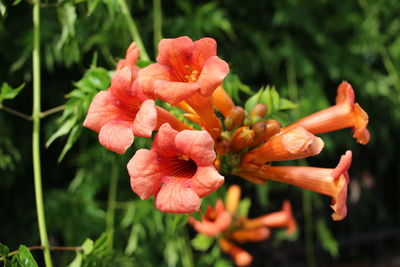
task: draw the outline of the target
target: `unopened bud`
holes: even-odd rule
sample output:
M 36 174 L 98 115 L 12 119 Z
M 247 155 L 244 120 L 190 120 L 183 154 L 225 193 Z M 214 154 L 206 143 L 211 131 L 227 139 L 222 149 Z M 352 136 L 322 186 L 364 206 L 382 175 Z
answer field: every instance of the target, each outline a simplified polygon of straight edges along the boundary
M 280 131 L 280 126 L 279 122 L 273 119 L 270 119 L 264 122 L 259 122 L 255 124 L 254 124 L 252 129 L 255 131 L 256 135 L 254 139 L 254 141 L 251 145 L 251 146 L 255 146 L 261 143 L 265 142 Z M 264 124 L 264 126 L 261 125 Z M 264 128 L 264 133 L 263 131 Z
M 227 130 L 231 131 L 232 130 L 235 128 L 235 125 L 233 120 L 232 117 L 229 116 L 225 118 L 224 123 L 225 126 Z
M 244 120 L 243 125 L 246 126 L 251 126 L 252 124 L 252 119 L 248 117 L 247 116 Z
M 233 123 L 238 127 L 242 126 L 245 118 L 246 113 L 244 109 L 243 108 L 239 106 L 235 106 L 232 110 L 229 116 L 230 117 L 233 119 Z
M 267 131 L 267 125 L 263 122 L 260 121 L 253 124 L 252 129 L 255 133 L 255 139 L 257 139 L 257 138 L 265 135 Z
M 237 152 L 239 152 L 250 145 L 254 140 L 255 132 L 252 130 L 247 126 L 244 126 L 236 130 L 231 140 L 230 146 L 232 151 Z
M 258 104 L 256 105 L 255 105 L 250 114 L 251 118 L 252 117 L 258 116 L 262 118 L 267 114 L 268 110 L 266 105 L 262 104 Z

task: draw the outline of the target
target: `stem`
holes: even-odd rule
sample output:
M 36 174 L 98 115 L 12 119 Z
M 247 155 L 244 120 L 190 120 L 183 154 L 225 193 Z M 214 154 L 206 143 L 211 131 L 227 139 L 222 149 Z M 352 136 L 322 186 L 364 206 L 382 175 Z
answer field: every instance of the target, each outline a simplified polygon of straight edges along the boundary
M 311 192 L 306 190 L 302 190 L 303 200 L 304 226 L 305 242 L 305 246 L 306 258 L 308 267 L 315 267 L 316 265 L 316 261 L 314 253 L 313 233 L 312 204 Z
M 0 110 L 3 110 L 9 113 L 24 119 L 27 120 L 31 121 L 32 119 L 32 117 L 16 110 L 9 108 L 1 104 L 0 105 Z
M 47 116 L 64 110 L 66 106 L 65 105 L 62 105 L 55 107 L 47 110 L 40 113 L 40 118 L 43 118 Z
M 153 16 L 154 20 L 153 27 L 153 31 L 154 37 L 153 35 L 154 43 L 154 50 L 156 54 L 158 49 L 158 44 L 162 38 L 162 9 L 161 0 L 153 0 Z
M 68 251 L 74 251 L 83 250 L 83 248 L 79 247 L 66 247 L 58 246 L 55 246 L 51 247 L 47 247 L 51 250 Z M 27 248 L 30 250 L 40 250 L 44 249 L 44 247 L 39 245 L 37 246 L 31 246 Z M 6 256 L 9 257 L 10 257 L 18 253 L 19 251 L 20 250 L 16 250 L 11 252 Z M 4 257 L 0 257 L 0 260 L 4 259 L 2 258 Z
M 118 0 L 118 2 L 121 8 L 122 13 L 124 16 L 128 26 L 130 32 L 133 39 L 138 47 L 140 51 L 140 56 L 142 60 L 149 61 L 150 59 L 143 44 L 142 40 L 140 36 L 135 22 L 129 11 L 128 7 L 125 1 L 126 0 Z
M 108 198 L 108 206 L 106 216 L 106 223 L 107 231 L 111 231 L 111 237 L 110 246 L 111 250 L 113 246 L 114 226 L 114 222 L 116 206 L 117 185 L 118 181 L 118 169 L 117 165 L 113 164 L 111 171 L 110 185 L 109 189 Z
M 191 249 L 190 250 L 191 246 L 189 238 L 189 234 L 186 227 L 182 227 L 180 235 L 181 243 L 182 258 L 182 262 L 183 266 L 189 267 L 193 267 L 194 266 L 192 250 Z
M 36 0 L 34 3 L 33 12 L 33 24 L 34 28 L 33 45 L 33 111 L 32 115 L 33 123 L 32 144 L 34 177 L 35 193 L 36 204 L 38 221 L 41 244 L 43 248 L 45 264 L 46 267 L 53 267 L 49 247 L 49 243 L 47 234 L 45 218 L 43 201 L 41 169 L 40 154 L 40 111 L 41 107 L 40 104 L 41 100 L 40 67 L 40 0 Z

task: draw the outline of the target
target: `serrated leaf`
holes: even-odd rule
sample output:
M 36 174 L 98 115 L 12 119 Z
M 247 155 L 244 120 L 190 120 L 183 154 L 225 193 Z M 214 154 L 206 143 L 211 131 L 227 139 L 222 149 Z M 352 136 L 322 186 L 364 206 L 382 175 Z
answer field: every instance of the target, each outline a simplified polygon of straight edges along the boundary
M 324 249 L 329 252 L 332 257 L 337 258 L 339 255 L 339 248 L 338 243 L 334 238 L 331 231 L 330 230 L 327 226 L 325 221 L 322 219 L 318 219 L 317 224 L 317 234 L 320 241 Z
M 58 159 L 59 164 L 65 156 L 67 152 L 71 149 L 73 145 L 80 135 L 82 129 L 81 125 L 75 125 L 71 131 L 68 137 L 66 144 L 65 144 L 61 153 Z
M 4 261 L 4 266 L 6 267 L 10 266 L 10 262 L 7 258 L 9 253 L 9 248 L 5 245 L 1 243 L 0 244 L 0 258 L 2 258 L 3 263 Z
M 249 210 L 251 205 L 251 201 L 250 198 L 245 198 L 240 200 L 238 208 L 236 214 L 240 217 L 247 217 L 248 215 Z
M 214 241 L 214 239 L 203 234 L 197 234 L 194 239 L 191 240 L 191 243 L 194 249 L 201 251 L 206 251 L 210 248 Z
M 6 83 L 3 83 L 1 88 L 0 91 L 0 105 L 4 99 L 12 99 L 16 97 L 24 87 L 25 85 L 26 84 L 22 84 L 16 88 L 12 88 L 11 86 Z
M 20 245 L 18 251 L 18 253 L 14 255 L 11 262 L 13 267 L 38 267 L 38 266 L 30 251 L 26 246 L 22 245 Z

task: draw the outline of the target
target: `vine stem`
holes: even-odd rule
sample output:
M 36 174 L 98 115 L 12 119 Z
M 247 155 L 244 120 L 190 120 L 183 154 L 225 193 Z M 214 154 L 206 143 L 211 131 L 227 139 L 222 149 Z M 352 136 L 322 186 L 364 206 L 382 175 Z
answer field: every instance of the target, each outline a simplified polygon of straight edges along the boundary
M 53 267 L 50 253 L 48 237 L 47 234 L 43 201 L 41 167 L 40 152 L 40 131 L 41 97 L 40 65 L 40 0 L 35 0 L 33 8 L 33 25 L 34 29 L 33 42 L 33 110 L 32 117 L 33 121 L 32 144 L 32 149 L 34 176 L 34 181 L 36 205 L 39 229 L 40 238 L 43 249 L 45 264 L 46 267 Z
M 53 246 L 48 248 L 51 250 L 66 251 L 76 251 L 83 250 L 83 248 L 81 247 L 69 247 L 57 246 Z M 27 248 L 30 250 L 43 250 L 44 248 L 44 247 L 39 245 L 37 246 L 31 246 Z M 10 257 L 18 253 L 19 251 L 20 250 L 16 250 L 11 252 L 6 256 L 9 257 Z M 0 260 L 4 259 L 0 257 Z
M 140 51 L 140 56 L 142 60 L 149 61 L 150 59 L 143 44 L 142 40 L 139 33 L 135 22 L 132 16 L 131 15 L 125 0 L 118 0 L 118 2 L 121 8 L 122 13 L 124 16 L 128 26 L 128 28 L 132 36 L 132 37 Z
M 154 43 L 154 50 L 157 54 L 158 47 L 158 43 L 161 41 L 162 37 L 162 9 L 161 0 L 153 0 L 153 31 L 154 37 L 153 35 Z
M 111 171 L 110 185 L 109 189 L 108 198 L 108 204 L 106 216 L 106 223 L 107 231 L 111 231 L 111 236 L 110 247 L 112 250 L 113 246 L 114 226 L 115 214 L 116 206 L 117 186 L 118 182 L 119 170 L 116 164 L 113 164 Z

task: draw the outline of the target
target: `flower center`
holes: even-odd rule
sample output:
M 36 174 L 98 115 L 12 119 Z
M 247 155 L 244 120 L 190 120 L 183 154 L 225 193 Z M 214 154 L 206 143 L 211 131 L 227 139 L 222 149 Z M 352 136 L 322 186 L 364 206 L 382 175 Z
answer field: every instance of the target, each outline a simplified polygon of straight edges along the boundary
M 199 71 L 195 69 L 194 69 L 190 66 L 188 65 L 183 66 L 191 73 L 184 76 L 188 83 L 189 82 L 193 82 L 197 81 L 199 75 Z
M 195 162 L 186 155 L 181 154 L 176 156 L 165 159 L 163 161 L 165 167 L 164 170 L 166 175 L 171 176 L 183 178 L 189 178 L 193 177 L 197 170 L 197 166 Z

